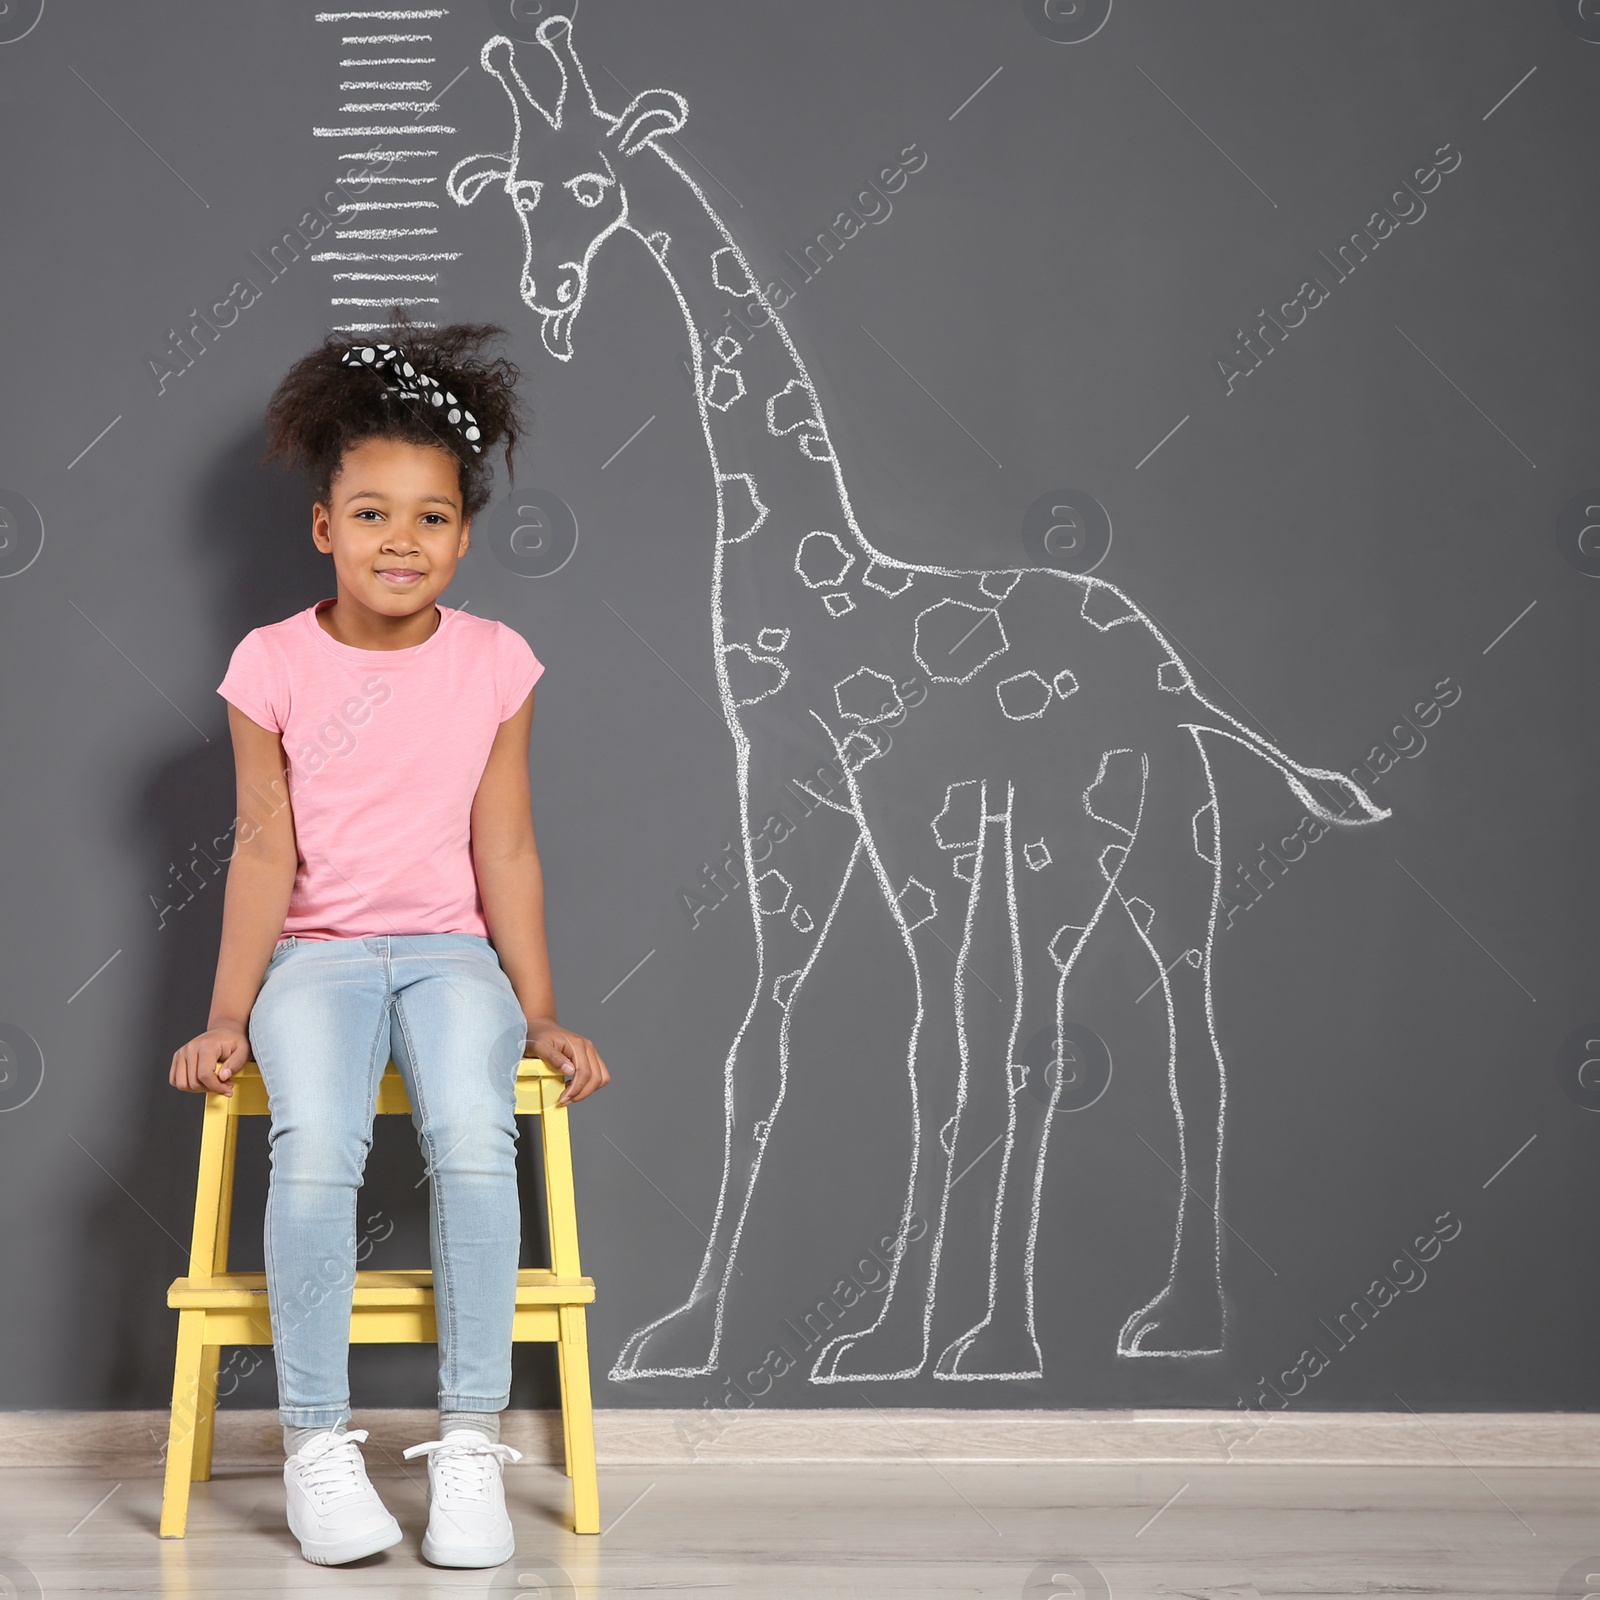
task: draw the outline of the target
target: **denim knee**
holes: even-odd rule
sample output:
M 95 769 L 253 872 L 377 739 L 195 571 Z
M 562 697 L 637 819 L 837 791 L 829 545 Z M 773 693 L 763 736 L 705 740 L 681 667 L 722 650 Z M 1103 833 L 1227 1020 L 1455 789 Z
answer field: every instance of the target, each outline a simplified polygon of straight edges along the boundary
M 430 1173 L 447 1177 L 468 1176 L 515 1177 L 517 1128 L 513 1117 L 498 1118 L 487 1107 L 465 1107 L 418 1127 L 418 1136 Z
M 360 1188 L 371 1143 L 370 1138 L 309 1122 L 300 1124 L 275 1124 L 269 1132 L 268 1144 L 271 1175 L 275 1182 L 354 1191 Z

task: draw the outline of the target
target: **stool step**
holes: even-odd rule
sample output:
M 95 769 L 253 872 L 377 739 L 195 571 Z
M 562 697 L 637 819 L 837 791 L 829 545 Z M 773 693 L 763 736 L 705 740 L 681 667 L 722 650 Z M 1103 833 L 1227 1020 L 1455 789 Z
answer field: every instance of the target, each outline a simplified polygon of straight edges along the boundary
M 168 1307 L 187 1309 L 245 1309 L 266 1306 L 266 1277 L 264 1273 L 233 1272 L 206 1277 L 178 1277 L 168 1286 Z M 432 1270 L 426 1269 L 356 1271 L 353 1301 L 356 1306 L 383 1307 L 433 1306 Z M 516 1296 L 516 1306 L 552 1306 L 592 1304 L 596 1296 L 592 1277 L 558 1277 L 548 1269 L 519 1269 Z

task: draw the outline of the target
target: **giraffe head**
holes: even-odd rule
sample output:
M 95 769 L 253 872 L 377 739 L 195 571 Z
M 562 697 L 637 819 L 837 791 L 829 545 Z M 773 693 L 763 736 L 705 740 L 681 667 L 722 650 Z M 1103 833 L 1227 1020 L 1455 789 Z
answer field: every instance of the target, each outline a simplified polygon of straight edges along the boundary
M 492 183 L 508 195 L 523 233 L 524 253 L 519 286 L 522 302 L 540 315 L 543 344 L 557 359 L 571 359 L 571 329 L 584 294 L 590 264 L 603 241 L 628 221 L 626 180 L 629 161 L 659 137 L 683 126 L 688 106 L 679 95 L 660 89 L 642 91 L 618 115 L 599 109 L 571 42 L 571 18 L 558 15 L 543 20 L 535 35 L 554 59 L 561 77 L 553 112 L 535 98 L 517 67 L 515 44 L 502 34 L 488 39 L 480 54 L 480 64 L 500 82 L 511 103 L 513 135 L 509 152 L 471 155 L 454 164 L 447 181 L 448 192 L 461 205 L 471 204 Z M 527 130 L 538 134 L 537 145 L 523 138 Z M 525 115 L 535 111 L 542 122 Z

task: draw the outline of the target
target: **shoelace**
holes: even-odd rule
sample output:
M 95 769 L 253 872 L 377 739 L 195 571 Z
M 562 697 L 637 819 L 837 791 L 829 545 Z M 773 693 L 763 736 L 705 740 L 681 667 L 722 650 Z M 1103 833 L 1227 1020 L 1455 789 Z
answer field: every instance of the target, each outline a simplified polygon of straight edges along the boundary
M 366 1429 L 350 1432 L 331 1432 L 308 1442 L 297 1454 L 300 1463 L 299 1480 L 315 1498 L 321 1510 L 338 1499 L 360 1490 L 365 1476 L 363 1459 L 356 1446 L 369 1437 Z
M 495 1461 L 518 1461 L 523 1457 L 521 1452 L 503 1442 L 492 1442 L 478 1435 L 466 1438 L 454 1433 L 447 1439 L 420 1443 L 404 1450 L 403 1456 L 408 1459 L 420 1455 L 428 1455 L 436 1466 L 439 1494 L 443 1499 L 491 1504 L 491 1488 L 495 1475 Z

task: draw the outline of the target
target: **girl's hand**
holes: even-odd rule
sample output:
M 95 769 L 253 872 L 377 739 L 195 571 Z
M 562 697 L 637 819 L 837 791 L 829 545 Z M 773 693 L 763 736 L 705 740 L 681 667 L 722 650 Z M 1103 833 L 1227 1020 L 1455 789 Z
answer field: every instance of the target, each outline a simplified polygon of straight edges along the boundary
M 534 1019 L 528 1025 L 526 1052 L 547 1062 L 565 1075 L 568 1080 L 556 1104 L 563 1105 L 581 1100 L 610 1081 L 609 1071 L 590 1040 L 547 1019 Z
M 213 1092 L 232 1097 L 232 1076 L 249 1057 L 250 1045 L 244 1029 L 231 1024 L 224 1024 L 206 1030 L 175 1052 L 169 1073 L 169 1082 L 175 1087 L 190 1092 Z

